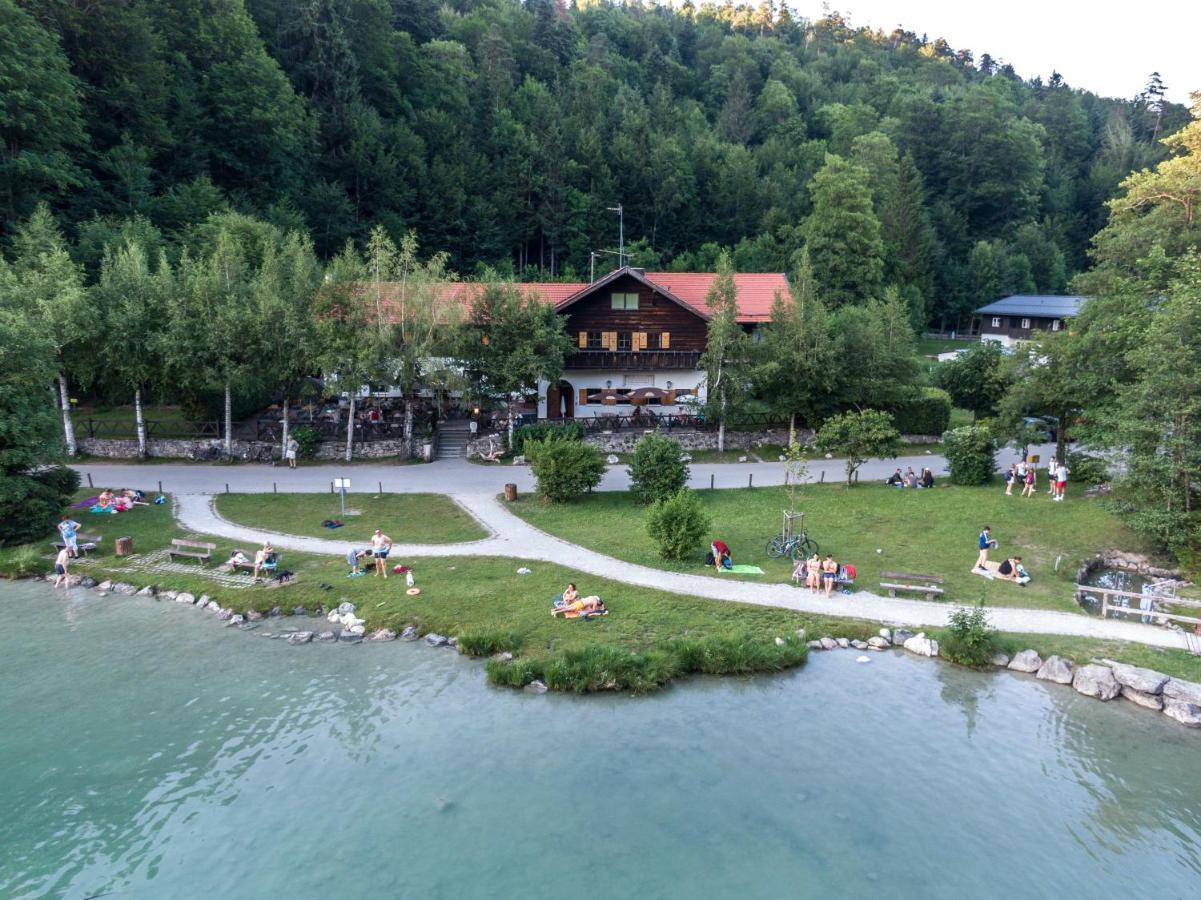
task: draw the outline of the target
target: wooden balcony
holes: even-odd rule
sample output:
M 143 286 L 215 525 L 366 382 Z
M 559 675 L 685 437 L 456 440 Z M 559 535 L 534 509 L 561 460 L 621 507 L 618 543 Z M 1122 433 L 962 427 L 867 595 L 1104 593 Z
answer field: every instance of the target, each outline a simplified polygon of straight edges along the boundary
M 701 351 L 662 350 L 624 351 L 602 351 L 578 351 L 568 354 L 565 361 L 565 369 L 649 370 L 684 370 L 697 369 Z

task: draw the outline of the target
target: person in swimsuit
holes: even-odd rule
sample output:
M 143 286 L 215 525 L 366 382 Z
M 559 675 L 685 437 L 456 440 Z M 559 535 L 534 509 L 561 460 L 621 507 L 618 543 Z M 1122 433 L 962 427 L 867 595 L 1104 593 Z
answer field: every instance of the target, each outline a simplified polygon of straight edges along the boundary
M 56 577 L 54 584 L 55 588 L 68 583 L 68 568 L 70 557 L 70 552 L 68 548 L 64 546 L 58 553 L 55 560 L 54 571 Z
M 821 559 L 818 553 L 815 552 L 807 561 L 806 580 L 806 587 L 815 592 L 819 590 L 821 585 Z
M 571 611 L 578 614 L 585 613 L 598 612 L 605 609 L 604 605 L 598 596 L 591 596 L 583 598 L 579 598 L 577 593 L 575 600 L 564 603 L 564 605 L 552 608 L 552 616 L 557 616 L 561 614 L 565 616 Z
M 262 547 L 256 552 L 254 562 L 253 573 L 253 577 L 256 582 L 259 580 L 261 570 L 273 554 L 273 549 L 269 543 L 264 543 Z
M 825 589 L 826 596 L 830 597 L 835 582 L 839 566 L 832 556 L 828 554 L 821 566 L 822 579 Z
M 381 529 L 376 529 L 371 539 L 372 554 L 375 560 L 376 577 L 382 575 L 387 580 L 386 560 L 393 543 L 392 538 L 382 533 Z
M 1021 495 L 1027 497 L 1034 495 L 1036 484 L 1036 472 L 1034 466 L 1028 466 L 1025 476 L 1025 483 Z

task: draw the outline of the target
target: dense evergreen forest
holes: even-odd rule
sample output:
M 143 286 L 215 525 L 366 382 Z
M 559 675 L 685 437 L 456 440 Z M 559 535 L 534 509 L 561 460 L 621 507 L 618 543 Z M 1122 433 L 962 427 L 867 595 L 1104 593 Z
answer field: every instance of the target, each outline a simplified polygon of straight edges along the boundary
M 44 200 L 67 229 L 78 260 L 94 277 L 106 244 L 124 227 L 178 247 L 209 213 L 229 208 L 309 233 L 325 259 L 381 223 L 395 239 L 415 229 L 424 250 L 448 252 L 450 268 L 470 276 L 489 266 L 523 279 L 588 277 L 591 251 L 615 248 L 620 204 L 631 263 L 656 268 L 712 270 L 723 247 L 741 271 L 796 271 L 804 247 L 823 298 L 833 307 L 869 298 L 896 284 L 916 323 L 954 323 L 979 304 L 1011 291 L 1061 291 L 1086 264 L 1089 239 L 1105 225 L 1105 203 L 1128 173 L 1164 158 L 1159 139 L 1189 121 L 1185 108 L 1164 103 L 1156 81 L 1134 100 L 1114 100 L 1073 89 L 1060 79 L 1026 81 L 997 58 L 898 29 L 890 34 L 855 27 L 836 12 L 810 22 L 767 0 L 757 6 L 615 4 L 592 0 L 288 0 L 0 0 L 0 218 L 7 237 Z

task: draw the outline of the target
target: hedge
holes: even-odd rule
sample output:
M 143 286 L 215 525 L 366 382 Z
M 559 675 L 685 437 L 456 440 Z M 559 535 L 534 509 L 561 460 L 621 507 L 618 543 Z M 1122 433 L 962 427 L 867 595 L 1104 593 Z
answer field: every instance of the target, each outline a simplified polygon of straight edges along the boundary
M 928 387 L 923 389 L 920 395 L 898 404 L 891 410 L 896 429 L 903 434 L 940 435 L 949 428 L 952 409 L 951 397 L 945 390 Z
M 540 422 L 535 424 L 524 425 L 515 429 L 513 435 L 513 453 L 518 456 L 524 453 L 526 441 L 541 441 L 550 438 L 579 441 L 583 439 L 585 432 L 583 424 L 578 422 L 554 423 Z

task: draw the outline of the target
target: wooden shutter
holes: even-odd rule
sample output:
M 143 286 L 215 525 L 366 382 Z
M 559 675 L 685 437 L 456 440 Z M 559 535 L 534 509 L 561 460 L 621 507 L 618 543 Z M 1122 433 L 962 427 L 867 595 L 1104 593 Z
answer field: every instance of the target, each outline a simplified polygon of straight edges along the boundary
M 612 351 L 617 351 L 617 332 L 613 331 L 614 332 L 603 332 L 603 341 L 605 349 Z
M 660 345 L 661 349 L 670 349 L 670 332 L 662 332 L 660 336 Z
M 587 349 L 587 337 L 588 339 L 587 331 L 580 331 L 578 334 L 578 345 L 580 349 Z
M 588 401 L 587 399 L 588 393 L 587 388 L 580 388 L 578 391 L 579 398 L 578 401 L 578 405 L 587 405 Z
M 644 332 L 636 332 L 635 331 L 632 350 L 638 351 L 646 348 L 647 344 L 647 334 Z
M 676 402 L 676 392 L 674 389 L 668 391 L 666 396 L 664 399 L 664 403 L 668 405 L 674 405 Z

